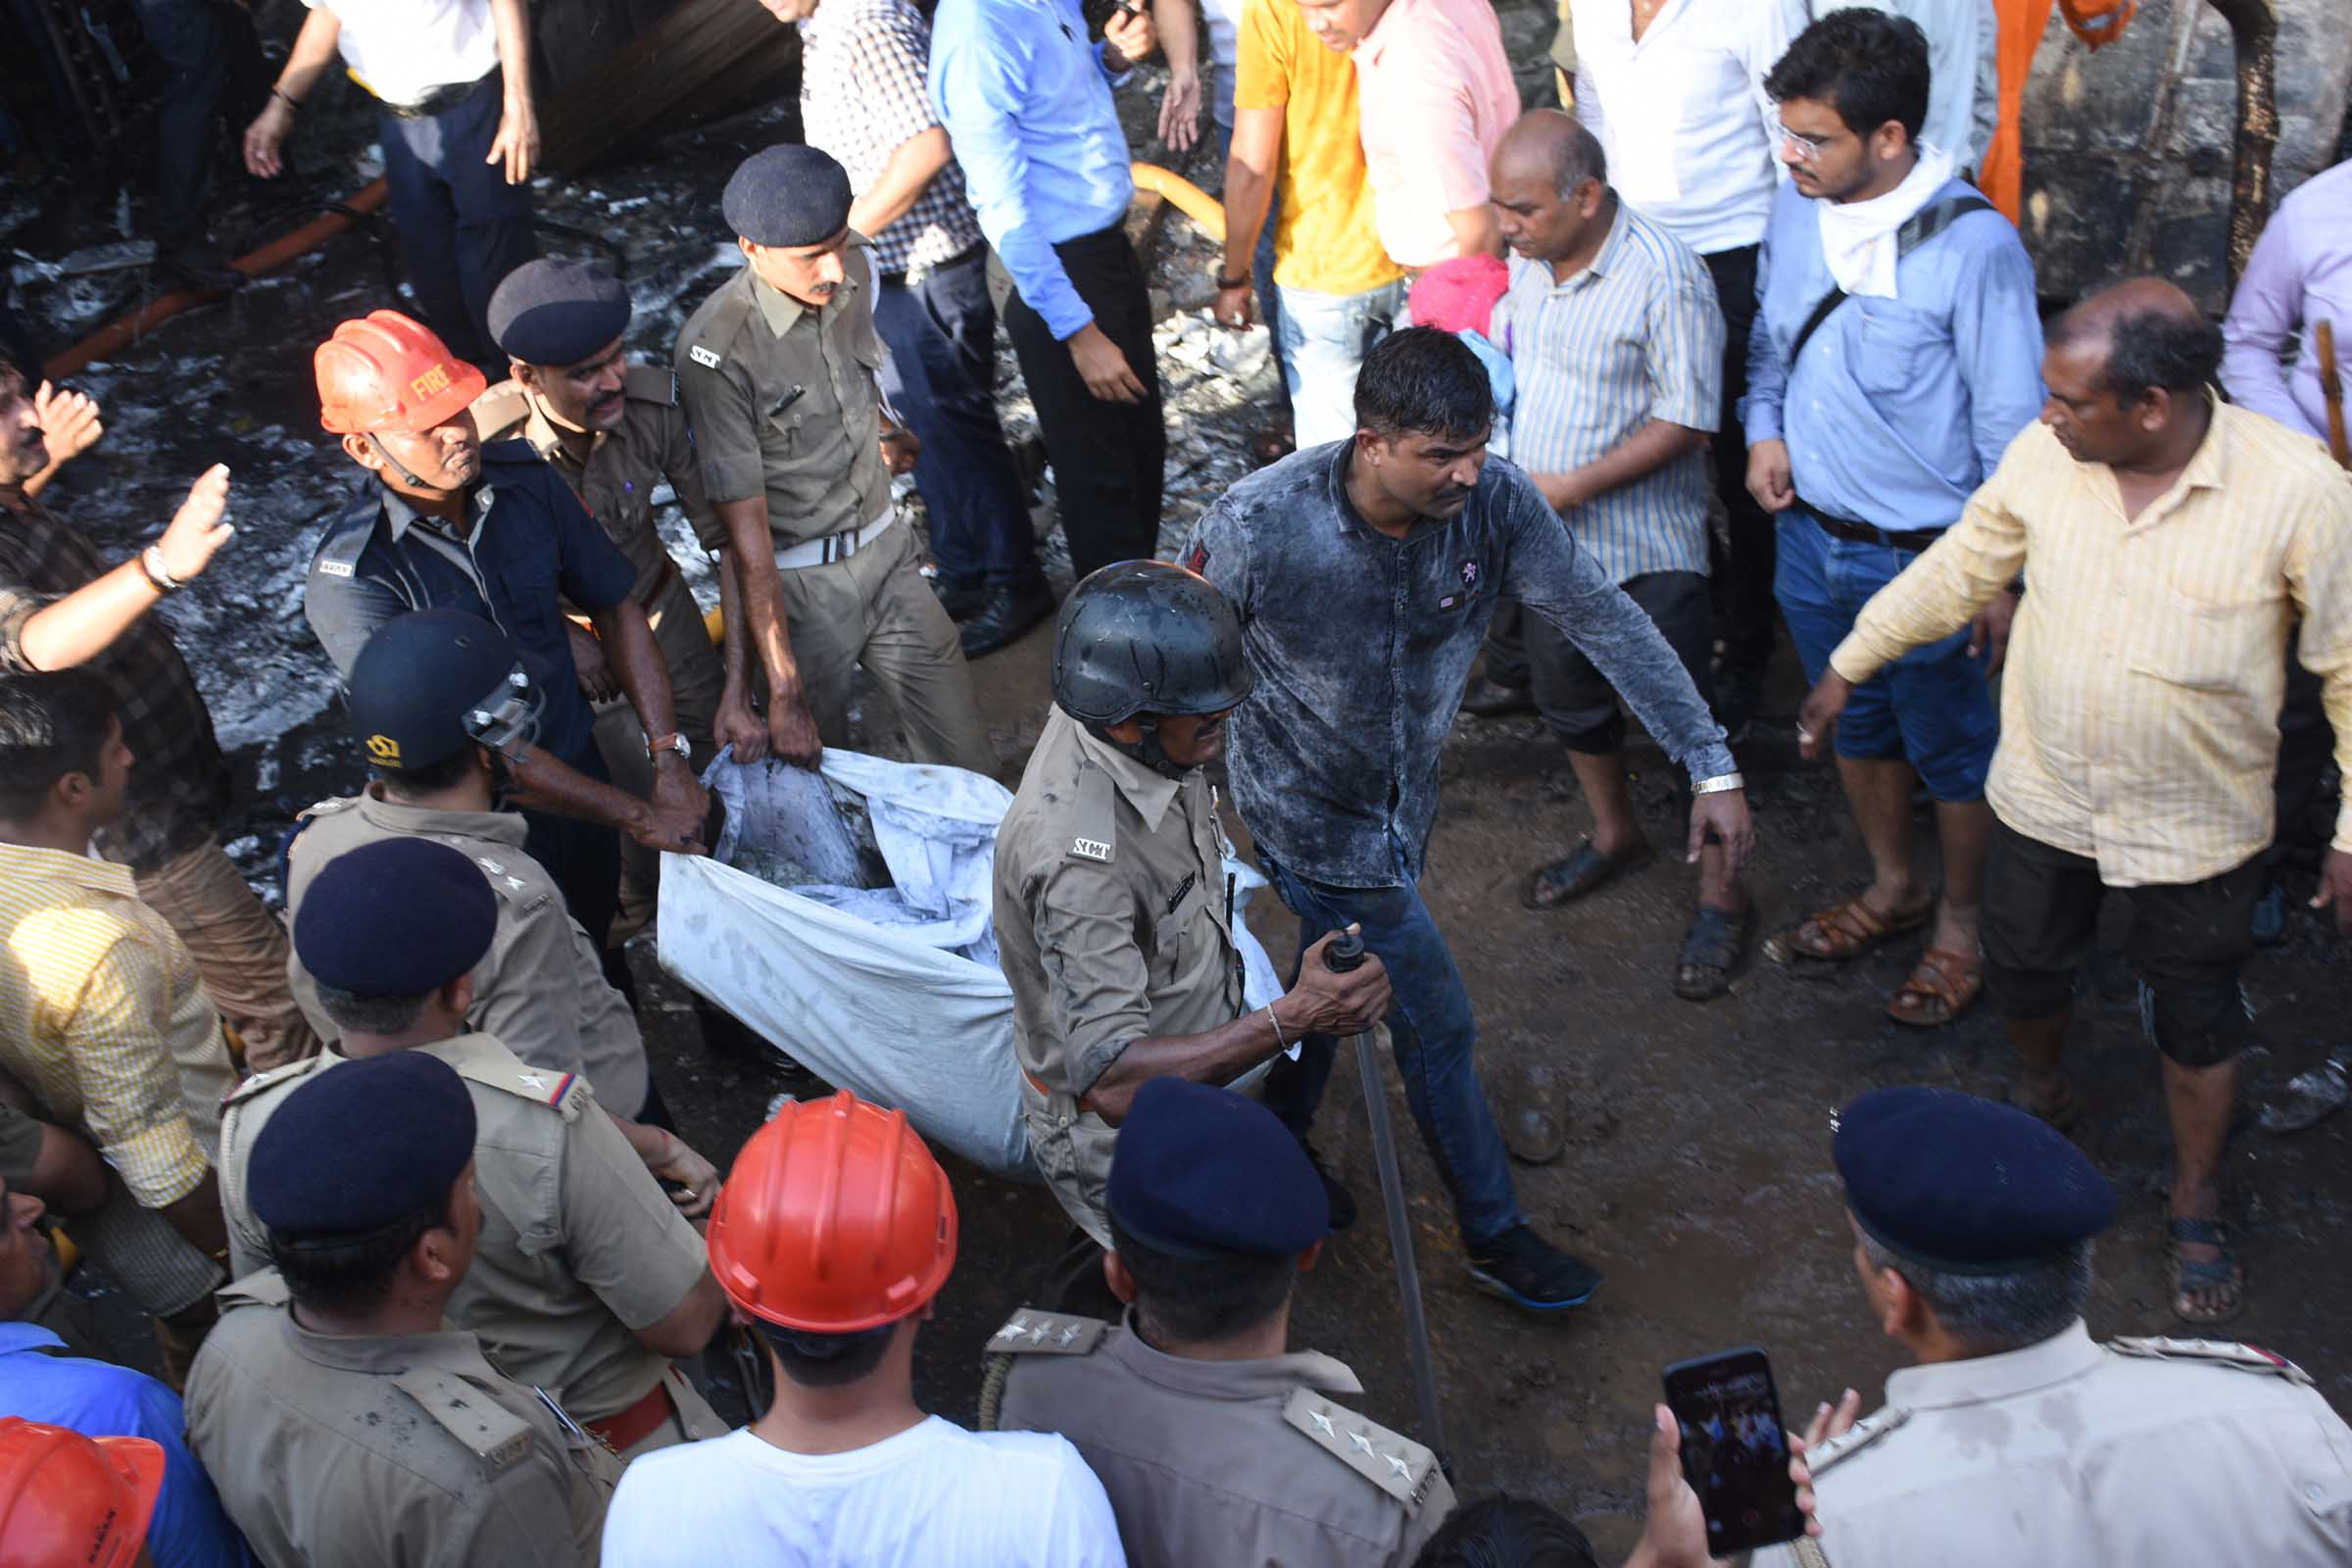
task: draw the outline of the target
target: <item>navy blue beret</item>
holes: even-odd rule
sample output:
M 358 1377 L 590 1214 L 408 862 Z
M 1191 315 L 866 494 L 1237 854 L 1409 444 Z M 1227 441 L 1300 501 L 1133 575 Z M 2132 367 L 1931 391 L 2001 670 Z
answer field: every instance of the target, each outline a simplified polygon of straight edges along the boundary
M 412 996 L 429 992 L 470 971 L 489 950 L 498 920 L 498 900 L 481 869 L 463 853 L 433 840 L 404 835 L 367 843 L 327 862 L 310 882 L 293 924 L 292 941 L 302 964 L 321 985 L 368 996 Z
M 779 144 L 746 158 L 728 181 L 722 197 L 722 215 L 738 235 L 762 246 L 808 246 L 828 240 L 845 230 L 853 197 L 844 166 L 823 151 L 801 144 Z
M 1864 1233 L 1887 1249 L 1930 1267 L 1962 1273 L 1993 1273 L 2047 1257 L 2105 1229 L 2115 1217 L 2118 1200 L 2111 1186 L 2082 1151 L 2049 1125 L 2019 1108 L 1950 1090 L 1906 1086 L 1877 1091 L 1856 1100 L 1837 1117 L 1833 1153 L 1851 1210 Z
M 632 315 L 628 286 L 605 270 L 587 263 L 544 258 L 527 262 L 507 274 L 494 291 L 487 310 L 487 323 L 494 342 L 511 359 L 537 366 L 567 367 L 588 359 L 622 335 Z
M 1137 1241 L 1171 1255 L 1196 1257 L 1235 1252 L 1265 1257 L 1294 1256 L 1328 1234 L 1329 1201 L 1320 1178 L 1296 1137 L 1264 1106 L 1237 1092 L 1173 1078 L 1155 1078 L 1142 1085 L 1114 1143 L 1106 1204 L 1119 1227 Z
M 283 1237 L 347 1237 L 371 1231 L 439 1203 L 473 1154 L 476 1123 L 471 1098 L 459 1074 L 445 1062 L 419 1050 L 400 1050 L 326 1068 L 294 1090 L 255 1139 L 247 1163 L 246 1186 L 253 1211 L 265 1226 Z

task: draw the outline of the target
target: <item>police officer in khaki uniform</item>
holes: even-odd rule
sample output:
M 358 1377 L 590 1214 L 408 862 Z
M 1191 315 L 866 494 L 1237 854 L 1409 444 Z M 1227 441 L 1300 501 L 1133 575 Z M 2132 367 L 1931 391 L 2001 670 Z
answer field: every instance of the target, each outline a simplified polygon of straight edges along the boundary
M 1807 1441 L 1824 1534 L 1818 1544 L 1759 1552 L 1758 1568 L 1828 1562 L 1838 1568 L 1977 1568 L 1993 1563 L 2195 1568 L 2221 1563 L 2301 1568 L 2352 1563 L 2352 1432 L 2298 1368 L 2272 1352 L 2218 1340 L 2090 1339 L 2082 1318 L 2091 1292 L 2090 1240 L 2115 1217 L 2116 1195 L 2079 1148 L 2034 1116 L 1953 1091 L 1905 1087 L 1867 1094 L 1838 1115 L 1834 1147 L 1854 1239 L 1854 1266 L 1875 1318 L 1918 1362 L 1888 1378 L 1884 1408 L 1857 1423 L 1858 1394 L 1817 1411 Z
M 1127 1309 L 1120 1324 L 1023 1310 L 1001 1328 L 988 1349 L 1006 1356 L 998 1427 L 1058 1432 L 1075 1446 L 1107 1491 L 1132 1568 L 1193 1568 L 1204 1564 L 1280 1564 L 1287 1568 L 1404 1568 L 1456 1500 L 1432 1452 L 1328 1397 L 1363 1392 L 1351 1370 L 1324 1354 L 1287 1350 L 1291 1298 L 1298 1275 L 1314 1262 L 1330 1220 L 1320 1176 L 1294 1136 L 1265 1108 L 1230 1090 L 1162 1077 L 1137 1091 L 1108 1174 L 1109 1284 Z
M 265 1563 L 336 1568 L 571 1568 L 598 1563 L 602 1522 L 619 1467 L 609 1452 L 572 1423 L 553 1395 L 514 1380 L 491 1364 L 473 1334 L 444 1326 L 443 1308 L 467 1275 L 486 1216 L 474 1191 L 475 1102 L 449 1065 L 418 1052 L 400 1052 L 323 1072 L 302 1084 L 252 1150 L 248 1173 L 255 1209 L 282 1270 L 246 1277 L 224 1293 L 226 1315 L 198 1355 L 186 1395 L 187 1438 L 231 1518 Z
M 1294 989 L 1267 1007 L 1247 1011 L 1214 791 L 1201 770 L 1223 754 L 1226 717 L 1252 686 L 1233 607 L 1203 578 L 1164 562 L 1125 562 L 1102 568 L 1080 584 L 1060 609 L 1052 679 L 1055 704 L 997 837 L 993 914 L 1003 964 L 1012 995 L 1030 1146 L 1049 1184 L 1081 1232 L 1042 1298 L 1056 1306 L 1113 1308 L 1101 1284 L 1100 1256 L 1110 1236 L 1102 1199 L 1118 1125 L 1142 1083 L 1162 1075 L 1229 1085 L 1309 1032 L 1354 1033 L 1382 1017 L 1391 992 L 1377 959 L 1340 975 L 1321 961 L 1329 937 L 1308 952 Z
M 354 664 L 348 698 L 353 727 L 377 775 L 362 795 L 317 804 L 302 813 L 284 856 L 287 908 L 298 917 L 319 868 L 356 847 L 392 838 L 417 837 L 445 844 L 466 855 L 498 898 L 498 928 L 473 975 L 472 1029 L 495 1036 L 521 1060 L 559 1075 L 581 1074 L 643 1160 L 657 1175 L 706 1194 L 688 1212 L 703 1213 L 716 1170 L 676 1137 L 653 1080 L 635 1014 L 605 977 L 595 946 L 568 910 L 554 878 L 524 850 L 525 819 L 498 807 L 503 766 L 531 743 L 535 694 L 521 677 L 509 642 L 494 626 L 457 611 L 411 612 L 378 629 Z M 319 1004 L 316 984 L 296 953 L 288 959 L 292 988 L 314 1027 L 330 1040 L 338 1029 Z
M 446 1061 L 463 1079 L 479 1127 L 475 1177 L 483 1217 L 478 1256 L 448 1303 L 451 1320 L 478 1334 L 501 1367 L 560 1395 L 582 1422 L 625 1456 L 725 1429 L 671 1361 L 700 1352 L 722 1321 L 725 1300 L 708 1269 L 702 1241 L 601 1110 L 583 1078 L 526 1065 L 491 1035 L 465 1032 L 474 970 L 498 926 L 498 901 L 476 866 L 456 849 L 409 835 L 362 845 L 320 869 L 293 925 L 294 943 L 339 1038 L 321 1057 L 251 1080 L 230 1098 L 223 1117 L 221 1189 L 236 1274 L 264 1265 L 270 1255 L 246 1167 L 270 1121 L 309 1079 L 343 1071 L 350 1061 L 414 1051 Z
M 812 767 L 823 746 L 844 743 L 855 665 L 862 663 L 899 711 L 914 759 L 993 775 L 996 764 L 955 625 L 918 573 L 916 541 L 892 511 L 891 474 L 911 470 L 917 445 L 885 409 L 876 376 L 884 352 L 872 320 L 873 270 L 866 240 L 847 226 L 852 195 L 843 167 L 815 148 L 781 144 L 749 157 L 728 181 L 722 205 L 748 265 L 694 311 L 677 337 L 674 368 L 720 529 L 704 543 L 725 555 L 726 678 L 716 736 L 746 761 L 767 754 Z M 764 723 L 753 710 L 764 695 Z
M 700 538 L 716 529 L 673 375 L 626 361 L 622 339 L 633 310 L 626 284 L 586 263 L 540 258 L 510 272 L 491 297 L 487 321 L 513 374 L 477 397 L 470 409 L 484 444 L 522 439 L 564 478 L 638 573 L 630 595 L 643 607 L 669 675 L 676 733 L 649 737 L 620 689 L 585 614 L 570 612 L 570 642 L 582 691 L 596 706 L 597 743 L 617 787 L 649 800 L 655 784 L 653 757 L 669 750 L 687 758 L 698 774 L 715 753 L 710 736 L 725 674 L 693 593 L 655 523 L 654 495 L 665 480 Z M 616 944 L 652 918 L 659 855 L 633 840 L 623 840 L 621 915 L 608 941 Z

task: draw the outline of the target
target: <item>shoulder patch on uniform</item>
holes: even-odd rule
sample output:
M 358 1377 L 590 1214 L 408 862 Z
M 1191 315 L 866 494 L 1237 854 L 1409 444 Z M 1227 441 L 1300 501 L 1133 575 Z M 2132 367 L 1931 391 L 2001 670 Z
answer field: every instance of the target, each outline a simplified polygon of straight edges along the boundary
M 1116 859 L 1116 785 L 1106 770 L 1091 761 L 1082 762 L 1078 777 L 1072 838 L 1068 855 L 1102 863 L 1110 863 Z
M 331 1059 L 322 1053 L 256 1074 L 234 1086 L 222 1099 L 223 1107 L 241 1104 L 266 1092 L 314 1072 Z
M 2105 1342 L 2105 1348 L 2120 1354 L 2140 1358 L 2197 1361 L 2225 1366 L 2252 1373 L 2280 1377 L 2298 1385 L 2312 1386 L 2315 1380 L 2300 1367 L 2270 1350 L 2237 1342 L 2163 1337 L 2125 1337 Z
M 675 376 L 671 370 L 632 363 L 626 368 L 624 375 L 624 395 L 635 400 L 665 406 L 674 406 L 677 401 Z
M 1440 1468 L 1433 1451 L 1304 1387 L 1293 1390 L 1284 1409 L 1285 1422 L 1402 1504 L 1408 1516 L 1419 1510 Z
M 338 560 L 321 560 L 318 564 L 321 575 L 340 578 L 352 578 L 356 572 L 353 563 Z
M 480 1461 L 484 1478 L 495 1477 L 528 1455 L 533 1432 L 528 1422 L 492 1399 L 480 1385 L 455 1373 L 425 1366 L 394 1375 L 393 1384 Z
M 1907 1407 L 1886 1406 L 1861 1419 L 1845 1433 L 1809 1447 L 1804 1457 L 1808 1467 L 1816 1477 L 1836 1464 L 1870 1446 L 1907 1422 L 1912 1412 Z
M 1102 1320 L 1025 1309 L 1015 1312 L 987 1343 L 984 1352 L 1081 1355 L 1093 1352 L 1109 1326 Z
M 688 351 L 689 359 L 694 363 L 709 368 L 716 368 L 722 364 L 722 357 L 714 351 L 698 344 L 691 346 Z
M 357 808 L 364 797 L 354 796 L 324 800 L 315 803 L 298 813 L 298 819 L 303 820 L 339 813 Z

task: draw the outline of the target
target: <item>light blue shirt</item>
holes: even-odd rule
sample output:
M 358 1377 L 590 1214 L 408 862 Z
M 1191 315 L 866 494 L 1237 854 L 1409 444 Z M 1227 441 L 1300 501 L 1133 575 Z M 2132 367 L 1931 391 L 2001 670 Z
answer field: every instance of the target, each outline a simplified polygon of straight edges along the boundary
M 928 85 L 933 108 L 950 134 L 983 231 L 1003 262 L 1025 303 L 1043 318 L 1056 338 L 1066 340 L 1094 319 L 1051 247 L 1110 227 L 1124 219 L 1134 191 L 1127 141 L 1113 107 L 1111 89 L 1126 77 L 1110 74 L 1074 0 L 942 0 L 933 20 Z
M 1568 472 L 1599 460 L 1654 419 L 1712 434 L 1720 421 L 1725 326 L 1707 265 L 1687 244 L 1619 201 L 1608 234 L 1589 267 L 1557 282 L 1550 264 L 1514 256 L 1509 261 L 1510 286 L 1495 314 L 1517 375 L 1511 459 L 1530 473 Z M 1708 572 L 1706 529 L 1710 499 L 1705 454 L 1695 445 L 1657 468 L 1569 510 L 1563 521 L 1619 585 L 1652 572 Z
M 1894 531 L 1942 528 L 1957 520 L 1969 496 L 1993 470 L 2011 440 L 2037 417 L 2045 397 L 2039 369 L 2043 347 L 2032 265 L 2012 225 L 1995 211 L 1965 214 L 1898 262 L 1896 299 L 1858 295 L 1840 304 L 1807 342 L 1792 374 L 1787 352 L 1815 306 L 1835 285 L 1824 258 L 1813 202 L 1785 182 L 1776 195 L 1758 265 L 1758 309 L 1749 344 L 1749 388 L 1742 405 L 1747 441 L 1786 440 L 1797 495 L 1826 512 Z M 1973 194 L 1973 187 L 1954 178 L 1934 199 Z
M 63 1348 L 57 1336 L 31 1323 L 0 1321 L 0 1414 L 72 1429 L 89 1437 L 125 1436 L 153 1440 L 165 1450 L 166 1475 L 147 1533 L 147 1547 L 158 1568 L 253 1568 L 242 1537 L 224 1513 L 211 1480 L 185 1444 L 183 1402 L 167 1386 L 144 1374 L 105 1362 L 43 1352 Z

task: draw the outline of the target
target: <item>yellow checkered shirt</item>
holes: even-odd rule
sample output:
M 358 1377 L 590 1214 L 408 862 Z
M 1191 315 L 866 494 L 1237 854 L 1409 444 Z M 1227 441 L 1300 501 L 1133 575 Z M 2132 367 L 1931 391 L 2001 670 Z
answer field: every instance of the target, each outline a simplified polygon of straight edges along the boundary
M 218 1148 L 220 1099 L 236 1081 L 219 1016 L 184 947 L 163 918 L 139 901 L 127 867 L 51 849 L 0 844 L 0 1063 L 38 1099 L 48 1117 L 90 1138 L 143 1206 L 161 1207 L 188 1195 L 206 1176 Z
M 2039 422 L 2017 437 L 1957 523 L 1866 605 L 1830 664 L 1858 683 L 1909 649 L 1952 633 L 2024 570 L 2029 584 L 2013 628 L 2001 699 L 2001 733 L 1986 795 L 2000 820 L 2024 835 L 2093 859 L 2110 887 L 2197 882 L 2246 861 L 2273 841 L 2274 782 L 2288 635 L 2301 617 L 2300 662 L 2320 678 L 2348 788 L 2352 788 L 2352 481 L 2316 441 L 2258 415 L 2216 403 L 2210 432 L 2173 487 L 2129 521 L 2112 469 L 2075 460 Z M 2352 854 L 2352 796 L 2339 811 L 2333 848 Z

